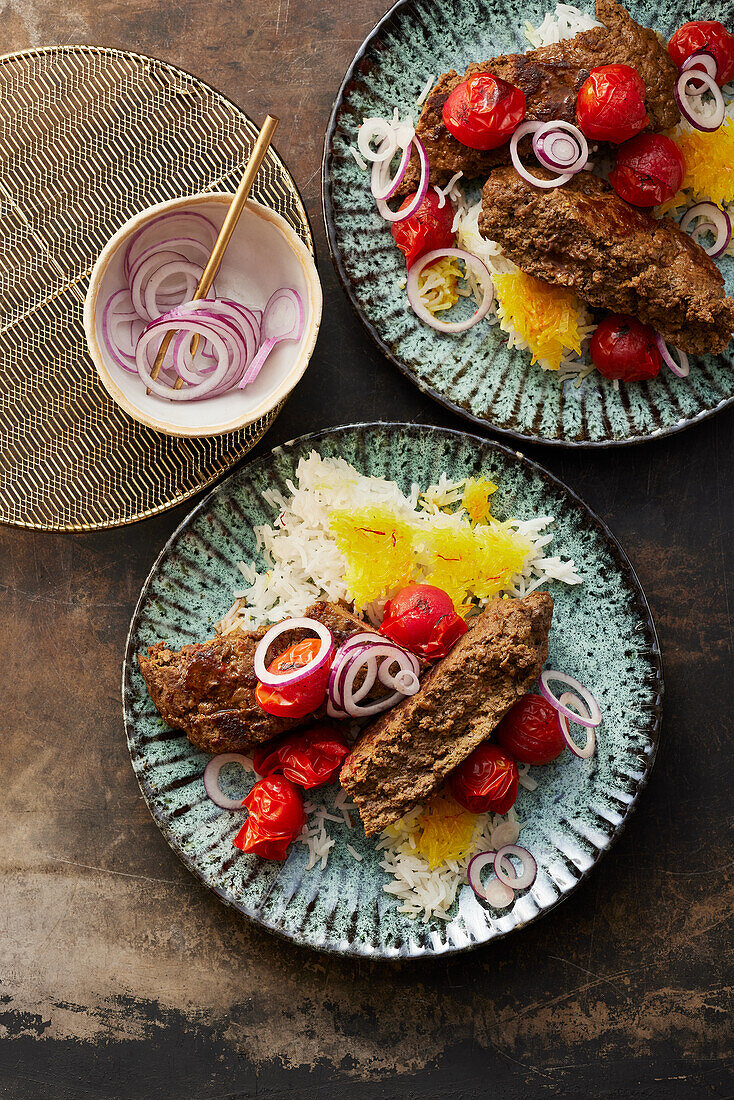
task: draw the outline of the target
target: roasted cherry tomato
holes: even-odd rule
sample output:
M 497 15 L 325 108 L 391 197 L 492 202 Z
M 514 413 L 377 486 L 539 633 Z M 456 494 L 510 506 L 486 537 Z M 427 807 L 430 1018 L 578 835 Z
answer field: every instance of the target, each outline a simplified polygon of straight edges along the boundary
M 437 659 L 445 656 L 458 639 L 467 631 L 467 624 L 456 612 L 451 598 L 442 589 L 426 584 L 414 584 L 401 589 L 394 598 L 386 603 L 380 632 L 402 647 L 427 659 Z
M 418 257 L 430 251 L 452 247 L 454 243 L 454 233 L 452 229 L 454 212 L 451 202 L 446 199 L 442 208 L 438 205 L 440 201 L 436 192 L 431 189 L 427 194 L 416 212 L 408 218 L 400 222 L 392 223 L 391 232 L 395 242 L 406 258 L 406 263 L 408 270 Z M 407 197 L 399 209 L 404 209 L 416 198 L 414 193 Z
M 649 122 L 645 107 L 646 86 L 643 79 L 634 67 L 622 64 L 610 64 L 593 69 L 579 91 L 576 108 L 577 124 L 587 138 L 619 144 L 633 137 L 645 128 Z
M 640 207 L 650 207 L 664 202 L 673 197 L 681 187 L 685 173 L 685 162 L 677 144 L 666 135 L 643 133 L 623 143 L 618 149 L 616 164 L 608 178 L 617 193 L 627 202 Z
M 275 688 L 259 682 L 256 691 L 256 699 L 262 710 L 277 716 L 299 718 L 316 711 L 323 701 L 328 683 L 329 667 L 328 662 L 312 675 L 294 684 Z M 314 660 L 320 648 L 320 639 L 310 638 L 291 646 L 268 665 L 268 671 L 279 675 L 305 666 Z
M 593 363 L 602 375 L 609 379 L 618 379 L 626 382 L 646 380 L 656 376 L 661 369 L 662 358 L 656 343 L 656 337 L 653 329 L 631 316 L 623 314 L 610 314 L 598 325 L 590 341 L 590 352 Z
M 473 813 L 493 812 L 499 814 L 505 814 L 517 800 L 519 777 L 516 761 L 496 745 L 484 742 L 452 773 L 450 782 L 453 795 L 462 806 Z
M 477 150 L 488 150 L 496 148 L 507 142 L 526 115 L 526 98 L 521 89 L 489 73 L 476 73 L 451 91 L 444 104 L 442 115 L 444 124 L 452 135 L 464 145 Z
M 717 62 L 716 82 L 720 85 L 728 84 L 734 77 L 734 35 L 727 30 L 722 23 L 712 20 L 689 22 L 680 27 L 669 40 L 668 50 L 671 58 L 679 69 L 692 54 L 704 51 L 710 53 Z
M 546 764 L 557 758 L 565 747 L 565 742 L 559 723 L 557 710 L 541 695 L 525 694 L 502 719 L 495 732 L 495 738 L 501 749 L 518 762 L 530 764 Z
M 255 784 L 243 803 L 249 812 L 247 820 L 233 841 L 234 846 L 243 851 L 253 852 L 267 859 L 282 860 L 286 858 L 288 846 L 300 833 L 306 820 L 301 794 L 289 780 L 279 774 L 264 778 Z
M 269 744 L 255 751 L 253 761 L 256 772 L 264 777 L 279 772 L 292 782 L 305 789 L 317 788 L 330 783 L 340 768 L 349 751 L 346 739 L 334 728 L 324 723 L 287 737 L 274 748 Z

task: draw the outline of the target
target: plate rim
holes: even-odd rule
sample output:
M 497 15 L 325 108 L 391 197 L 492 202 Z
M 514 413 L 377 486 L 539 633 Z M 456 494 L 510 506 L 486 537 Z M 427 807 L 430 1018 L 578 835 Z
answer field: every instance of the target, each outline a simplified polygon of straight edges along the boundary
M 198 882 L 216 895 L 224 904 L 264 930 L 299 947 L 341 957 L 382 960 L 395 963 L 451 956 L 479 949 L 524 929 L 546 916 L 577 891 L 622 835 L 650 779 L 660 745 L 665 688 L 663 658 L 656 626 L 646 594 L 634 568 L 621 544 L 602 518 L 560 478 L 539 463 L 501 442 L 456 429 L 427 424 L 398 421 L 366 421 L 333 426 L 299 436 L 280 444 L 227 475 L 185 516 L 168 538 L 155 559 L 143 584 L 131 618 L 124 649 L 121 690 L 124 729 L 132 767 L 147 808 L 169 847 Z M 225 490 L 229 482 L 245 476 L 252 467 L 265 466 L 278 453 L 343 432 L 385 428 L 447 435 L 498 451 L 528 468 L 534 474 L 569 496 L 572 504 L 581 509 L 608 544 L 617 565 L 633 589 L 639 613 L 651 635 L 650 652 L 656 666 L 654 680 L 655 697 L 650 706 L 650 737 L 652 748 L 646 759 L 642 776 L 635 783 L 634 794 L 620 823 L 612 828 L 608 845 L 599 851 L 590 866 L 581 872 L 572 886 L 531 918 L 506 930 L 498 931 L 488 939 L 480 939 L 461 946 L 448 945 L 438 949 L 425 947 L 409 955 L 387 954 L 352 941 L 345 947 L 335 941 L 318 944 L 305 941 L 300 934 L 271 924 L 259 914 L 241 905 L 222 887 L 205 879 L 201 871 L 188 861 L 182 849 L 167 833 L 167 823 L 155 805 L 155 797 L 146 778 L 134 764 L 132 731 L 134 727 L 131 704 L 132 693 L 131 680 L 136 655 L 133 640 L 150 588 L 162 562 L 174 548 L 175 544 L 197 517 L 205 515 L 214 498 Z
M 131 517 L 107 519 L 101 522 L 42 522 L 0 517 L 0 526 L 13 529 L 81 533 L 120 529 L 159 515 L 189 501 L 199 493 L 212 490 L 218 483 L 236 470 L 240 462 L 260 443 L 282 411 L 290 395 L 288 393 L 279 403 L 249 425 L 254 429 L 252 440 L 244 440 L 233 456 L 230 464 L 173 499 L 144 508 Z M 191 70 L 156 55 L 109 45 L 80 42 L 59 42 L 0 53 L 0 68 L 15 61 L 59 53 L 85 53 L 129 57 L 141 62 L 151 62 L 189 77 L 232 108 L 257 130 L 257 125 L 248 113 L 230 96 Z M 299 187 L 285 159 L 274 142 L 271 148 L 283 171 L 290 181 L 300 220 L 308 231 L 308 240 L 302 242 L 310 253 L 318 275 L 319 263 L 314 237 L 314 228 Z M 211 438 L 215 439 L 235 433 L 225 431 Z M 235 430 L 245 432 L 247 427 Z
M 336 222 L 332 191 L 331 153 L 337 126 L 337 118 L 346 101 L 346 93 L 368 51 L 383 30 L 403 8 L 409 8 L 415 4 L 415 0 L 397 0 L 378 21 L 362 42 L 350 63 L 333 101 L 325 133 L 321 165 L 321 183 L 322 215 L 329 252 L 339 281 L 353 310 L 373 342 L 386 358 L 420 391 L 442 406 L 478 428 L 495 432 L 509 440 L 559 448 L 599 450 L 611 448 L 636 446 L 667 438 L 714 416 L 723 410 L 734 405 L 734 395 L 722 399 L 713 407 L 670 425 L 639 436 L 600 440 L 555 438 L 516 431 L 480 417 L 418 378 L 414 370 L 400 359 L 383 339 L 372 321 L 367 318 L 358 303 L 336 241 Z

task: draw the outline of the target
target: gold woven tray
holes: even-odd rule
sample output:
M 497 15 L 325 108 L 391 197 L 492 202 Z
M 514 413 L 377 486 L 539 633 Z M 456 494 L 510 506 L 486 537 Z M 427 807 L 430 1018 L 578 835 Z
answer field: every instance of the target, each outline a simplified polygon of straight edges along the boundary
M 48 529 L 93 529 L 130 523 L 175 505 L 208 485 L 255 445 L 276 417 L 279 408 L 246 429 L 213 439 L 187 440 L 161 435 L 129 419 L 108 398 L 86 350 L 81 316 L 89 273 L 105 243 L 133 214 L 161 200 L 206 191 L 234 191 L 258 130 L 229 100 L 193 76 L 157 60 L 117 50 L 84 46 L 59 46 L 0 57 L 0 521 L 19 526 Z M 253 197 L 281 214 L 314 253 L 308 220 L 295 184 L 272 147 L 253 187 Z

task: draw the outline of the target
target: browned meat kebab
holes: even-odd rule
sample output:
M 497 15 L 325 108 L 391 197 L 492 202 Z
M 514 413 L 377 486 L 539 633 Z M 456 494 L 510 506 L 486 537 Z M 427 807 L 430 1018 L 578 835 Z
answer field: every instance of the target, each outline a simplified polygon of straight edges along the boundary
M 341 771 L 340 782 L 357 804 L 367 836 L 376 833 L 403 816 L 418 803 L 432 794 L 448 776 L 491 732 L 514 703 L 529 690 L 546 660 L 553 605 L 550 595 L 536 592 L 521 600 L 496 598 L 440 663 L 426 676 L 417 695 L 407 698 L 367 727 Z
M 470 64 L 462 76 L 453 70 L 442 75 L 425 102 L 416 130 L 428 154 L 431 184 L 444 184 L 455 172 L 462 171 L 466 178 L 485 177 L 494 166 L 510 163 L 509 144 L 487 151 L 473 150 L 458 142 L 443 125 L 442 110 L 449 93 L 475 72 L 488 72 L 522 89 L 527 101 L 527 120 L 544 122 L 553 119 L 575 122 L 576 97 L 591 69 L 606 64 L 621 63 L 633 66 L 643 77 L 647 91 L 646 106 L 652 130 L 664 130 L 677 124 L 680 116 L 674 97 L 673 87 L 678 74 L 665 46 L 652 30 L 639 26 L 616 0 L 596 0 L 597 19 L 605 25 L 581 32 L 571 39 L 521 54 L 504 55 L 485 62 Z M 399 191 L 404 194 L 417 189 L 420 176 L 418 162 L 414 156 Z M 521 150 L 530 149 L 530 139 L 526 138 Z
M 606 182 L 584 171 L 562 187 L 542 191 L 525 182 L 511 167 L 493 170 L 484 188 L 479 227 L 484 236 L 501 244 L 504 253 L 523 271 L 548 282 L 573 288 L 580 298 L 591 305 L 630 314 L 656 329 L 673 345 L 693 354 L 719 353 L 727 346 L 734 328 L 734 299 L 726 297 L 723 277 L 705 251 L 669 218 L 655 219 L 649 212 L 626 204 Z
M 209 753 L 245 752 L 287 730 L 312 719 L 286 719 L 267 714 L 258 705 L 255 694 L 258 681 L 254 671 L 254 656 L 256 647 L 268 628 L 255 631 L 238 631 L 201 643 L 186 645 L 176 653 L 160 642 L 138 655 L 140 668 L 154 704 L 169 726 L 182 729 L 194 745 Z M 354 633 L 367 629 L 366 624 L 339 605 L 319 602 L 308 609 L 304 615 L 321 621 L 331 632 L 337 646 Z M 281 634 L 269 651 L 273 658 L 308 633 L 298 630 Z

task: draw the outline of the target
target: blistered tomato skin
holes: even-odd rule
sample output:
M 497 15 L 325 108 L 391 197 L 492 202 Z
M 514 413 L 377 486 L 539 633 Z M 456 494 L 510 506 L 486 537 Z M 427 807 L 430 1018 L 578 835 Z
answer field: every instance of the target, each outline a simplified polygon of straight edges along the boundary
M 324 701 L 329 677 L 329 664 L 327 663 L 311 675 L 296 683 L 277 687 L 259 683 L 255 691 L 257 702 L 262 710 L 275 716 L 297 718 L 305 717 L 318 709 Z M 304 667 L 314 660 L 320 649 L 320 639 L 307 639 L 291 646 L 268 665 L 268 671 L 281 675 L 293 670 Z
M 593 69 L 581 88 L 577 98 L 577 124 L 588 139 L 619 144 L 635 136 L 650 123 L 645 107 L 646 86 L 643 79 L 634 67 L 622 64 L 610 64 Z
M 444 104 L 442 114 L 444 124 L 452 135 L 465 146 L 479 150 L 491 150 L 506 143 L 526 116 L 526 99 L 521 89 L 489 73 L 476 73 L 451 91 Z
M 468 629 L 465 620 L 456 613 L 452 600 L 445 591 L 431 585 L 417 584 L 407 586 L 401 590 L 386 604 L 380 633 L 404 648 L 427 659 L 437 659 L 445 656 L 453 645 Z
M 402 221 L 391 224 L 391 232 L 396 244 L 405 256 L 407 270 L 421 256 L 430 251 L 453 247 L 455 236 L 453 230 L 454 208 L 447 198 L 442 207 L 436 192 L 431 188 L 416 212 L 410 217 Z M 404 210 L 416 197 L 415 191 L 405 199 L 399 209 Z
M 653 329 L 631 316 L 622 314 L 609 314 L 596 328 L 590 342 L 590 354 L 595 367 L 604 377 L 629 382 L 646 380 L 656 376 L 662 367 L 662 358 L 656 343 L 656 335 Z
M 288 736 L 274 747 L 269 744 L 257 749 L 253 756 L 254 768 L 259 775 L 266 776 L 279 772 L 293 783 L 305 789 L 317 788 L 332 782 L 350 751 L 345 738 L 338 730 L 331 726 L 322 724 Z
M 514 804 L 518 795 L 519 777 L 516 761 L 496 745 L 484 742 L 451 774 L 450 784 L 452 793 L 457 802 L 470 812 L 477 813 L 491 812 L 505 815 Z
M 243 802 L 249 812 L 247 820 L 233 841 L 233 845 L 242 851 L 255 853 L 265 859 L 282 860 L 286 858 L 288 846 L 300 833 L 306 820 L 301 794 L 289 780 L 279 775 L 271 775 L 257 782 Z
M 664 135 L 643 133 L 625 142 L 618 149 L 616 164 L 608 178 L 618 195 L 630 204 L 642 207 L 651 207 L 665 202 L 674 196 L 681 187 L 685 173 L 685 163 L 680 150 L 673 140 Z
M 549 763 L 557 758 L 565 747 L 565 741 L 558 720 L 558 711 L 540 695 L 528 694 L 521 698 L 505 716 L 495 731 L 495 741 L 506 753 L 518 762 L 537 765 Z
M 692 54 L 700 52 L 710 53 L 717 62 L 716 82 L 721 86 L 729 83 L 734 77 L 734 37 L 721 22 L 713 20 L 707 21 L 695 21 L 684 24 L 674 33 L 669 42 L 668 49 L 670 57 L 679 69 Z

